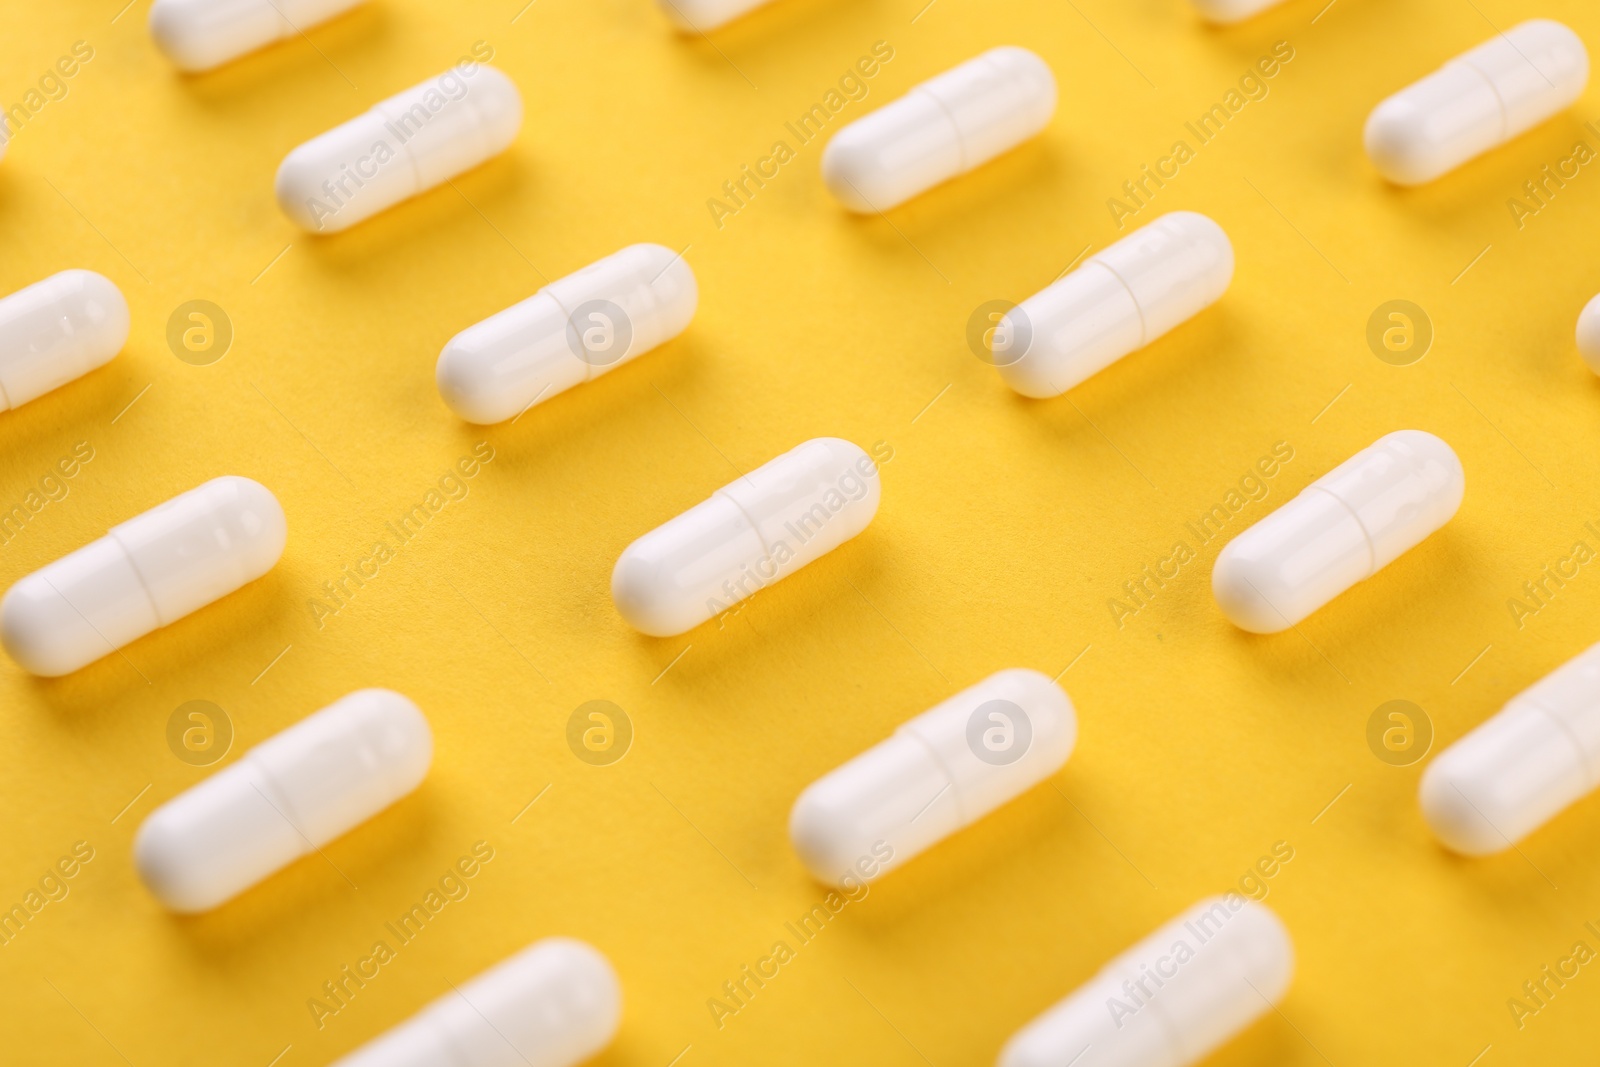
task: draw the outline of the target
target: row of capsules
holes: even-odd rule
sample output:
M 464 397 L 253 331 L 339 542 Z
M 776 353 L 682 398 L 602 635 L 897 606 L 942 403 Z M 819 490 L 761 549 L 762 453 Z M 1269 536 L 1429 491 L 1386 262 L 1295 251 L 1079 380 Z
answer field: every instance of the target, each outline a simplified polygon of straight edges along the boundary
M 251 749 L 237 762 L 153 811 L 135 837 L 135 866 L 154 896 L 179 913 L 213 909 L 413 791 L 431 764 L 433 737 L 422 711 L 399 693 L 375 689 L 355 692 Z M 902 725 L 891 737 L 810 785 L 794 803 L 789 830 L 797 855 L 818 880 L 847 888 L 882 876 L 1061 769 L 1077 740 L 1076 714 L 1066 694 L 1043 673 L 1004 669 Z M 0 602 L 0 641 L 19 664 L 41 676 L 68 674 L 266 574 L 283 553 L 287 519 L 273 494 L 251 479 L 223 476 L 167 502 L 16 583 Z M 1020 1032 L 1000 1054 L 1001 1067 L 1062 1063 L 1178 1065 L 1197 1061 L 1283 997 L 1294 965 L 1284 924 L 1262 904 L 1231 895 L 1203 900 L 1112 961 L 1094 979 Z M 820 437 L 776 458 L 628 546 L 613 569 L 612 599 L 626 622 L 653 636 L 683 633 L 861 533 L 876 514 L 881 494 L 873 459 L 849 441 Z M 1213 592 L 1224 615 L 1246 631 L 1284 631 L 1427 537 L 1456 514 L 1465 488 L 1461 464 L 1446 442 L 1420 430 L 1389 433 L 1226 545 L 1213 568 Z M 562 280 L 453 338 L 439 357 L 438 382 L 445 403 L 470 422 L 499 422 L 657 346 L 688 328 L 698 297 L 693 271 L 667 248 L 637 244 Z M 1056 396 L 1220 300 L 1233 276 L 1233 249 L 1223 229 L 1205 216 L 1180 211 L 1158 219 L 1011 311 L 994 335 L 993 361 L 1007 385 L 1029 396 Z M 288 216 L 315 231 L 340 230 L 479 163 L 509 145 L 520 125 L 521 98 L 504 74 L 466 62 L 294 150 L 278 173 L 278 196 Z M 1600 783 L 1600 645 L 1523 694 L 1431 763 L 1420 786 L 1423 814 L 1446 846 L 1473 855 L 1506 849 Z M 822 158 L 824 183 L 848 209 L 882 211 L 983 163 L 1044 129 L 1056 107 L 1055 79 L 1042 59 L 1021 48 L 999 48 L 956 67 L 839 132 Z M 620 1023 L 620 984 L 605 957 L 582 942 L 550 937 L 511 957 L 340 1063 L 376 1067 L 457 1061 L 475 1067 L 575 1063 L 607 1045 Z M 1435 178 L 1568 106 L 1588 82 L 1582 41 L 1560 24 L 1535 20 L 1496 38 L 1379 105 L 1367 127 L 1368 152 L 1386 178 L 1413 183 Z M 0 393 L 11 408 L 109 361 L 127 340 L 129 309 L 114 285 L 89 271 L 69 271 L 0 300 Z M 185 69 L 204 69 L 288 34 L 290 11 L 214 0 L 155 0 L 150 25 L 159 45 Z M 292 15 L 333 14 L 352 3 L 303 3 Z

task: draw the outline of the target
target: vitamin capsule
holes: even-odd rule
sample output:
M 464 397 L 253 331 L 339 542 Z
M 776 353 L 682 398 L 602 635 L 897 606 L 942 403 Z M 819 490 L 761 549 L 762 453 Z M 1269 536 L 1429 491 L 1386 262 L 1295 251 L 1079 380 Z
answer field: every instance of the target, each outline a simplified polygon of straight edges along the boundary
M 334 1063 L 336 1067 L 571 1067 L 593 1056 L 609 1044 L 621 1023 L 621 987 L 611 965 L 601 953 L 581 940 L 549 937 L 532 945 L 434 1001 L 410 1019 Z
M 500 153 L 513 142 L 524 115 L 521 97 L 513 82 L 500 71 L 480 63 L 464 62 L 437 76 L 377 104 L 370 111 L 297 147 L 283 160 L 276 177 L 276 195 L 282 209 L 294 223 L 311 232 L 338 232 L 408 198 L 432 188 Z
M 1577 344 L 1581 356 L 1593 372 L 1600 376 L 1600 295 L 1587 304 L 1580 315 L 1577 326 Z
M 1202 17 L 1214 23 L 1227 24 L 1242 21 L 1263 11 L 1281 4 L 1284 0 L 1193 0 L 1193 4 Z
M 1197 1063 L 1282 1001 L 1293 975 L 1295 951 L 1285 926 L 1269 907 L 1235 894 L 1205 899 L 1108 963 L 1094 978 L 1018 1032 L 1001 1052 L 997 1067 L 1184 1067 Z
M 694 273 L 680 256 L 661 245 L 637 243 L 540 289 L 536 294 L 459 333 L 442 349 L 435 376 L 444 402 L 460 417 L 479 425 L 503 421 L 582 382 L 591 380 L 677 336 L 687 327 L 697 307 L 698 291 Z
M 1229 287 L 1234 271 L 1234 252 L 1227 235 L 1217 223 L 1202 214 L 1179 211 L 1162 216 L 1087 260 L 1082 266 L 1008 312 L 992 336 L 992 359 L 1006 385 L 1025 396 L 1042 397 L 1058 396 L 1120 358 L 1151 343 L 1217 301 Z
M 790 818 L 790 838 L 805 867 L 819 880 L 836 886 L 869 881 L 895 868 L 1006 803 L 1064 766 L 1078 735 L 1075 712 L 1067 695 L 1047 676 L 1029 669 L 1002 670 L 901 725 L 892 736 L 807 786 L 795 803 Z
M 1386 435 L 1307 487 L 1303 492 L 1225 545 L 1213 568 L 1213 593 L 1224 614 L 1238 627 L 1255 633 L 1274 633 L 1290 628 L 1361 580 L 1368 578 L 1444 525 L 1457 512 L 1464 494 L 1464 471 L 1455 453 L 1442 439 L 1423 431 L 1403 430 Z
M 215 478 L 111 529 L 109 534 L 17 581 L 0 601 L 0 641 L 14 660 L 35 675 L 60 676 L 76 670 L 232 592 L 269 571 L 283 553 L 287 522 L 278 501 L 263 485 L 241 476 Z
M 666 16 L 681 30 L 692 33 L 703 32 L 720 27 L 736 18 L 771 2 L 771 0 L 658 0 L 660 6 Z
M 283 39 L 299 36 L 304 31 L 356 6 L 362 0 L 154 0 L 149 15 L 149 30 L 159 50 L 179 69 L 190 73 L 208 70 Z
M 717 490 L 710 498 L 633 542 L 620 556 L 612 575 L 612 598 L 623 618 L 637 629 L 657 637 L 682 633 L 708 620 L 765 587 L 788 576 L 863 531 L 877 512 L 881 490 L 874 461 L 855 444 L 836 438 L 814 438 Z
M 844 127 L 828 144 L 822 158 L 823 180 L 834 197 L 849 210 L 861 213 L 883 212 L 947 180 L 965 174 L 1042 131 L 1055 113 L 1058 89 L 1048 64 L 1036 54 L 1021 47 L 1000 47 L 984 53 L 917 86 L 901 98 Z
M 1441 753 L 1426 769 L 1419 788 L 1423 815 L 1437 837 L 1452 850 L 1469 855 L 1487 855 L 1509 848 L 1600 785 L 1600 645 L 1594 645 L 1518 695 L 1499 712 Z
M 157 808 L 143 822 L 134 841 L 135 863 L 145 886 L 169 909 L 188 914 L 216 907 L 382 811 L 420 785 L 432 760 L 433 740 L 427 720 L 412 701 L 388 689 L 366 689 L 351 693 L 250 749 L 241 759 Z
M 1574 32 L 1559 22 L 1541 19 L 1525 22 L 1448 62 L 1445 66 L 1379 104 L 1368 119 L 1365 132 L 1366 151 L 1379 172 L 1392 183 L 1415 186 L 1432 180 L 1541 123 L 1577 100 L 1588 82 L 1589 62 L 1584 44 Z
M 61 272 L 0 299 L 0 411 L 16 408 L 109 362 L 123 347 L 131 330 L 128 304 L 116 285 L 102 275 L 88 270 L 74 269 Z

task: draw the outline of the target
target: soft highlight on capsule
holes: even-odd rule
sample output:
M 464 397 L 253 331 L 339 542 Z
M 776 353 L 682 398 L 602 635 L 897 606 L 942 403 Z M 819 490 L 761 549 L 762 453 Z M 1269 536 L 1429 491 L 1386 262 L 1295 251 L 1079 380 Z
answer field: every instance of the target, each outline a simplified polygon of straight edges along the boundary
M 206 71 L 281 40 L 300 36 L 303 32 L 357 6 L 362 0 L 154 0 L 148 18 L 149 31 L 159 50 L 179 69 L 190 73 Z
M 1591 371 L 1600 376 L 1600 296 L 1596 296 L 1584 307 L 1577 322 L 1576 339 L 1579 354 Z
M 1186 1067 L 1202 1060 L 1282 1002 L 1294 974 L 1294 950 L 1288 931 L 1273 911 L 1263 904 L 1232 893 L 1203 900 L 1112 960 L 1090 981 L 1019 1031 L 1000 1052 L 998 1067 Z
M 718 28 L 750 12 L 770 4 L 774 0 L 658 0 L 658 5 L 666 17 L 681 31 L 692 34 L 699 33 Z
M 909 93 L 841 129 L 826 146 L 822 160 L 823 183 L 847 210 L 867 214 L 886 211 L 939 184 L 970 171 L 1043 131 L 1053 116 L 1057 102 L 1057 86 L 1049 65 L 1035 53 L 1018 46 L 995 48 L 913 88 Z
M 1071 754 L 1077 735 L 1076 713 L 1067 694 L 1046 675 L 1027 669 L 1003 670 L 950 697 L 900 726 L 893 735 L 812 783 L 795 801 L 789 822 L 792 845 L 808 870 L 821 882 L 842 886 L 869 882 L 898 867 L 1017 796 L 1060 769 Z
M 1536 126 L 1575 102 L 1587 85 L 1590 61 L 1581 38 L 1560 22 L 1541 19 L 1521 23 L 1445 64 L 1442 68 L 1380 103 L 1370 116 L 1365 129 L 1365 148 L 1376 169 L 1389 181 L 1408 186 L 1430 182 Z
M 1232 282 L 1235 262 L 1232 244 L 1222 227 L 1206 216 L 1182 210 L 1162 216 L 1095 255 L 1071 273 L 1015 307 L 1002 318 L 990 339 L 990 358 L 1006 385 L 1022 395 L 1039 398 L 1058 396 L 1127 355 L 1150 344 L 1218 301 Z
M 1256 633 L 1276 633 L 1290 628 L 1360 581 L 1370 577 L 1443 526 L 1457 513 L 1464 495 L 1464 472 L 1458 457 L 1445 441 L 1423 430 L 1402 430 L 1387 435 L 1308 486 L 1304 491 L 1224 546 L 1211 573 L 1214 595 L 1221 610 L 1237 627 Z
M 226 476 L 211 480 L 111 529 L 107 535 L 20 579 L 0 600 L 0 642 L 19 665 L 37 676 L 61 676 L 75 671 L 217 600 L 267 573 L 283 554 L 287 530 L 283 509 L 270 491 L 250 478 Z
M 371 110 L 293 149 L 283 161 L 276 176 L 276 194 L 280 207 L 293 222 L 309 232 L 339 232 L 409 198 L 433 188 L 501 153 L 512 143 L 521 125 L 524 110 L 520 94 L 509 77 L 483 62 L 464 61 L 441 74 L 375 105 Z M 494 53 L 486 46 L 474 46 L 474 54 L 486 59 Z
M 104 276 L 86 269 L 65 270 L 0 299 L 0 411 L 14 409 L 108 363 L 126 345 L 131 323 L 129 307 L 118 287 Z
M 433 755 L 432 729 L 417 706 L 401 694 L 381 688 L 353 692 L 250 749 L 241 759 L 157 808 L 142 822 L 134 842 L 135 865 L 144 884 L 165 907 L 180 913 L 202 912 L 221 905 L 301 857 L 339 837 L 414 790 L 425 777 Z
M 1220 24 L 1230 24 L 1242 21 L 1282 4 L 1285 0 L 1190 0 L 1197 12 L 1208 21 Z
M 443 348 L 436 367 L 436 379 L 442 399 L 459 416 L 478 425 L 505 421 L 583 382 L 590 381 L 678 336 L 691 322 L 699 300 L 695 274 L 681 256 L 660 244 L 631 245 L 547 286 L 533 296 L 459 333 Z

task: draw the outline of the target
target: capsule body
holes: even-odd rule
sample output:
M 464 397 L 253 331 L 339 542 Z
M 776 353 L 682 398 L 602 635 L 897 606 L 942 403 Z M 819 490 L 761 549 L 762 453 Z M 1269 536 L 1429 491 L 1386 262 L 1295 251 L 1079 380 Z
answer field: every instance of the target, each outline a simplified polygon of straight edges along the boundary
M 547 938 L 532 945 L 435 1000 L 410 1019 L 337 1061 L 335 1067 L 573 1067 L 609 1045 L 621 1021 L 621 987 L 611 966 L 602 954 L 584 942 L 566 938 Z
M 822 882 L 838 885 L 871 881 L 974 822 L 1062 768 L 1077 738 L 1076 714 L 1068 697 L 1049 677 L 1031 669 L 1002 670 L 901 725 L 892 736 L 814 782 L 803 791 L 791 811 L 790 836 L 797 853 L 809 871 Z
M 1576 101 L 1588 83 L 1589 61 L 1584 44 L 1576 34 L 1561 23 L 1542 19 L 1525 22 L 1448 62 L 1442 68 L 1382 102 L 1370 115 L 1365 132 L 1366 151 L 1380 173 L 1391 182 L 1408 186 L 1428 182 L 1537 125 Z
M 123 347 L 130 331 L 130 313 L 125 299 L 115 284 L 96 272 L 74 269 L 63 271 L 0 299 L 0 411 L 18 407 L 109 362 Z
M 1270 8 L 1278 6 L 1284 0 L 1192 0 L 1194 7 L 1201 16 L 1211 22 L 1222 24 L 1228 24 L 1242 21 Z
M 241 476 L 215 478 L 111 529 L 108 535 L 17 581 L 0 601 L 0 640 L 14 660 L 34 674 L 53 677 L 70 673 L 266 574 L 281 556 L 286 540 L 286 517 L 274 496 L 263 485 Z
M 240 760 L 157 808 L 141 825 L 134 842 L 135 864 L 146 887 L 170 910 L 187 913 L 211 910 L 375 815 L 419 786 L 431 762 L 433 745 L 430 727 L 417 706 L 400 694 L 381 688 L 353 692 L 249 750 Z
M 1600 295 L 1590 301 L 1581 312 L 1577 325 L 1577 343 L 1579 352 L 1586 364 L 1595 374 L 1600 375 Z
M 1594 645 L 1511 700 L 1505 708 L 1442 752 L 1426 769 L 1419 788 L 1423 815 L 1437 837 L 1452 850 L 1469 855 L 1485 855 L 1506 850 L 1600 785 L 1600 645 Z
M 1225 546 L 1213 567 L 1213 593 L 1224 614 L 1238 627 L 1258 634 L 1286 630 L 1361 580 L 1369 577 L 1444 525 L 1457 512 L 1464 494 L 1464 473 L 1458 457 L 1444 441 L 1424 431 L 1406 430 L 1390 433 L 1339 466 Z
M 822 161 L 823 180 L 834 197 L 849 210 L 861 213 L 884 211 L 951 178 L 966 173 L 1044 130 L 1057 104 L 1057 86 L 1048 64 L 1034 53 L 1019 47 L 1000 47 L 984 53 L 912 89 L 908 94 L 845 127 L 827 144 Z
M 876 466 L 861 448 L 838 438 L 818 438 L 803 443 L 715 492 L 710 498 L 633 542 L 621 555 L 612 574 L 612 596 L 627 623 L 652 636 L 668 636 L 685 632 L 809 563 L 863 531 L 877 512 L 881 491 Z
M 149 29 L 157 46 L 177 68 L 189 73 L 212 69 L 238 57 L 304 31 L 356 6 L 362 0 L 154 0 L 149 15 Z
M 1006 385 L 1025 396 L 1042 397 L 1058 396 L 1120 358 L 1151 343 L 1217 301 L 1229 287 L 1234 271 L 1234 252 L 1226 233 L 1210 218 L 1193 212 L 1174 212 L 1157 219 L 1087 260 L 1082 266 L 1011 310 L 993 334 L 992 359 Z
M 997 1067 L 1184 1067 L 1197 1063 L 1276 1005 L 1288 990 L 1294 967 L 1294 951 L 1288 932 L 1276 915 L 1264 905 L 1232 893 L 1203 900 L 1107 964 L 1094 978 L 1018 1032 L 1001 1052 Z
M 521 97 L 514 83 L 500 71 L 482 64 L 463 62 L 439 75 L 377 104 L 369 111 L 293 149 L 280 166 L 276 180 L 276 196 L 285 215 L 306 230 L 325 233 L 340 231 L 412 196 L 432 188 L 498 154 L 510 145 L 520 127 L 523 113 Z
M 436 381 L 445 403 L 460 417 L 479 425 L 503 421 L 580 383 L 591 380 L 679 335 L 691 321 L 699 299 L 696 278 L 687 263 L 673 251 L 655 243 L 629 246 L 543 288 L 534 295 L 457 334 L 443 349 L 436 368 Z
M 721 26 L 757 8 L 765 6 L 772 0 L 657 0 L 665 16 L 679 29 L 688 33 L 704 32 Z

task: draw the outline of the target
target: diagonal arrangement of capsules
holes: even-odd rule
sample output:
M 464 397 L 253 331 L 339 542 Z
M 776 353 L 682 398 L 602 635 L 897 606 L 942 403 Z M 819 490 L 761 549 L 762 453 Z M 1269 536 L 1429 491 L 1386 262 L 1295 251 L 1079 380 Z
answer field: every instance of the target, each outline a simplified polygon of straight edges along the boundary
M 401 693 L 372 688 L 351 693 L 255 746 L 226 768 L 156 808 L 137 831 L 133 863 L 151 894 L 175 913 L 213 910 L 414 792 L 432 764 L 433 734 L 422 711 Z M 1062 770 L 1077 741 L 1077 714 L 1065 691 L 1040 672 L 1009 668 L 951 696 L 804 789 L 792 808 L 788 834 L 801 863 L 821 883 L 847 886 L 880 878 Z M 0 643 L 21 667 L 43 677 L 69 674 L 224 597 L 271 571 L 286 547 L 287 517 L 272 492 L 251 479 L 224 475 L 174 497 L 15 583 L 0 601 Z M 1179 1067 L 1204 1058 L 1285 996 L 1295 961 L 1288 930 L 1265 905 L 1231 894 L 1202 901 L 1156 930 L 1014 1036 L 999 1054 L 999 1067 Z M 631 543 L 615 563 L 610 592 L 620 617 L 647 635 L 688 632 L 866 531 L 882 500 L 877 463 L 853 442 L 821 436 L 785 452 Z M 1397 430 L 1350 458 L 1223 547 L 1211 572 L 1215 603 L 1236 627 L 1261 635 L 1288 630 L 1446 525 L 1462 504 L 1465 472 L 1450 445 L 1423 430 Z M 469 423 L 500 423 L 675 339 L 692 323 L 699 283 L 683 256 L 659 244 L 635 244 L 603 258 L 455 335 L 439 354 L 435 380 L 446 406 Z M 1152 221 L 1009 311 L 993 334 L 991 360 L 1007 387 L 1032 398 L 1057 397 L 1192 319 L 1222 298 L 1234 277 L 1234 249 L 1222 226 L 1200 213 L 1175 212 Z M 496 156 L 517 138 L 524 110 L 516 85 L 479 55 L 394 96 L 288 153 L 275 186 L 285 216 L 310 232 L 338 233 Z M 1431 762 L 1420 784 L 1421 812 L 1441 843 L 1469 856 L 1506 850 L 1600 785 L 1600 644 L 1530 688 Z M 982 165 L 1046 129 L 1058 103 L 1052 70 L 1030 50 L 1001 46 L 948 70 L 837 132 L 822 154 L 822 183 L 847 211 L 880 214 Z M 606 958 L 583 942 L 551 937 L 523 949 L 338 1062 L 345 1067 L 572 1065 L 607 1047 L 621 1024 L 621 985 Z M 1400 186 L 1431 182 L 1567 108 L 1588 84 L 1588 56 L 1580 39 L 1561 23 L 1534 19 L 1497 36 L 1379 104 L 1366 124 L 1365 149 L 1380 175 Z M 68 269 L 0 299 L 0 412 L 23 405 L 111 361 L 129 337 L 130 307 L 110 279 Z M 148 21 L 155 44 L 183 72 L 207 71 L 356 7 L 361 0 L 154 0 Z M 658 0 L 668 19 L 687 32 L 706 33 L 772 0 Z M 1193 0 L 1202 17 L 1221 24 L 1246 19 L 1283 0 Z M 1578 352 L 1600 375 L 1600 296 L 1578 319 Z

